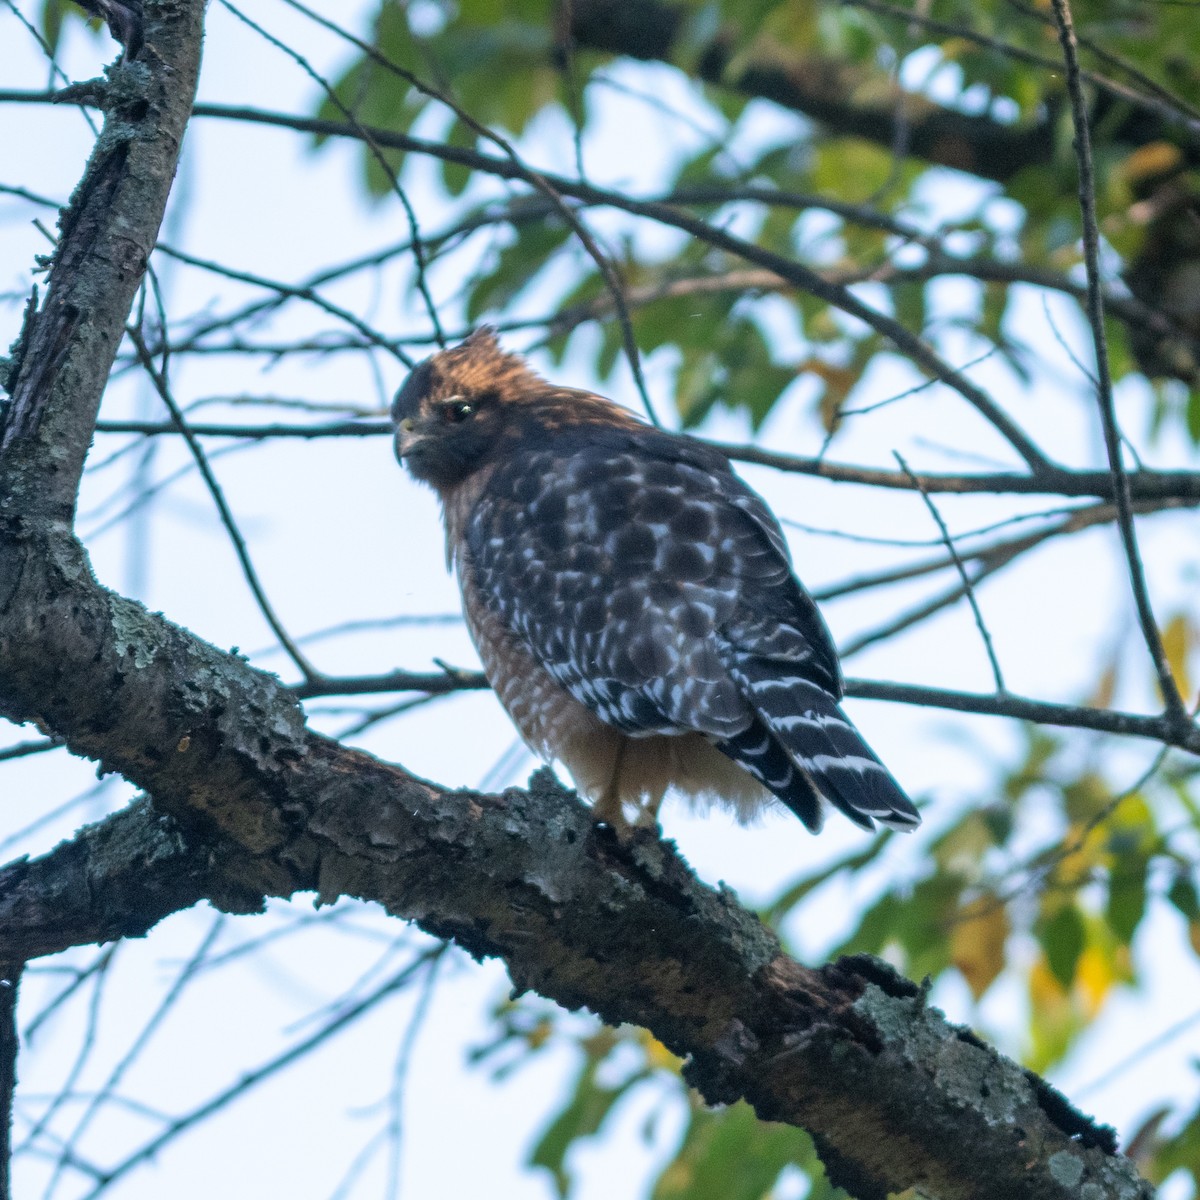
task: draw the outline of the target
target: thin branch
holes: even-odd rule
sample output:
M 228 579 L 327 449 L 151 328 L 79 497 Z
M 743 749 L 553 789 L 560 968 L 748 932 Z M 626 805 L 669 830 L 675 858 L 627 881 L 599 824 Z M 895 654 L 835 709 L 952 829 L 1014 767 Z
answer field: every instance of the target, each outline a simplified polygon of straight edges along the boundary
M 796 286 L 857 318 L 889 339 L 917 364 L 961 394 L 1005 439 L 1031 468 L 1054 469 L 1039 448 L 988 394 L 957 371 L 919 337 L 898 322 L 863 302 L 847 288 L 827 281 L 818 272 L 662 202 L 650 200 L 639 201 L 577 181 L 542 172 L 539 176 L 560 195 L 571 195 L 588 202 L 610 206 L 683 231 L 711 245 L 772 270 Z M 525 180 L 525 173 L 509 161 L 464 148 L 449 146 L 404 134 L 368 127 L 362 134 L 353 125 L 241 107 L 197 103 L 193 108 L 193 116 L 239 120 L 358 140 L 368 136 L 373 143 L 452 161 L 509 180 Z
M 371 130 L 361 124 L 324 77 L 301 55 L 243 12 L 229 0 L 219 0 L 223 7 L 265 40 L 289 57 L 321 88 L 329 100 L 366 145 L 400 202 L 408 222 L 413 256 L 416 267 L 416 283 L 439 344 L 443 345 L 444 341 L 436 306 L 428 286 L 427 273 L 428 263 L 415 210 Z M 416 365 L 409 360 L 408 366 Z
M 118 948 L 117 942 L 102 948 L 87 967 L 75 970 L 75 978 L 49 1003 L 38 1013 L 25 1030 L 25 1039 L 27 1043 L 32 1044 L 41 1028 L 45 1024 L 95 975 L 106 971 Z
M 480 122 L 443 91 L 436 89 L 394 62 L 378 49 L 296 0 L 283 0 L 289 5 L 352 44 L 374 62 L 410 84 L 416 90 L 448 107 L 460 121 L 477 135 L 496 145 L 518 171 L 521 178 L 548 199 L 553 208 L 569 226 L 599 270 L 612 299 L 621 328 L 624 350 L 638 391 L 649 420 L 657 426 L 659 422 L 650 399 L 629 310 L 624 294 L 624 284 L 609 256 L 603 252 L 585 223 L 568 205 L 547 176 L 526 165 L 508 140 Z
M 1118 514 L 1118 521 L 1141 630 L 1154 665 L 1168 715 L 1180 728 L 1193 724 L 1171 669 L 1151 602 L 1135 531 L 1129 482 L 1122 456 L 1122 439 L 1116 416 L 1104 320 L 1103 299 L 1100 286 L 1099 233 L 1096 212 L 1094 171 L 1086 102 L 1083 91 L 1071 13 L 1067 0 L 1051 0 L 1064 59 L 1075 132 L 1079 200 L 1082 220 L 1084 254 L 1088 283 L 1087 311 L 1094 342 L 1096 365 L 1097 395 Z
M 20 1152 L 36 1145 L 49 1127 L 55 1114 L 71 1099 L 76 1095 L 76 1083 L 82 1077 L 96 1047 L 100 1018 L 100 1010 L 109 976 L 109 969 L 116 954 L 102 956 L 101 964 L 92 976 L 92 987 L 83 1034 L 78 1051 L 66 1076 L 56 1093 L 25 1136 Z
M 978 586 L 991 574 L 1000 569 L 999 565 L 980 567 L 973 575 L 874 628 L 853 638 L 839 646 L 839 654 L 844 662 L 869 646 L 887 640 L 919 624 L 956 603 Z
M 884 681 L 846 679 L 846 695 L 978 714 L 1016 718 L 1030 722 L 1146 738 L 1200 753 L 1200 731 L 1193 726 L 1179 727 L 1164 716 L 1138 714 L 1030 699 L 1009 693 L 991 695 Z M 409 691 L 440 695 L 458 691 L 485 690 L 490 686 L 482 672 L 457 670 L 452 673 L 429 673 L 398 671 L 375 676 L 331 677 L 296 685 L 290 690 L 298 699 L 342 695 L 364 695 Z
M 64 1171 L 76 1157 L 81 1138 L 102 1107 L 112 1099 L 121 1080 L 148 1044 L 158 1027 L 174 1007 L 185 988 L 200 970 L 226 923 L 226 916 L 218 913 L 208 927 L 197 948 L 179 972 L 174 981 L 129 1048 L 96 1092 L 92 1094 L 70 1135 L 63 1144 L 60 1156 L 46 1190 L 44 1200 L 51 1200 Z
M 94 1200 L 131 1171 L 151 1160 L 182 1133 L 235 1101 L 265 1081 L 325 1044 L 328 1040 L 374 1009 L 379 1003 L 403 988 L 433 960 L 444 952 L 445 946 L 440 944 L 424 953 L 361 1000 L 345 1009 L 310 1035 L 256 1068 L 241 1075 L 237 1082 L 217 1093 L 187 1113 L 170 1121 L 162 1131 L 114 1167 L 102 1172 L 96 1185 L 83 1200 Z
M 248 271 L 237 269 L 160 244 L 155 249 L 169 258 L 218 275 L 236 282 L 241 282 L 273 291 L 281 298 L 300 299 L 310 303 L 354 328 L 370 344 L 385 350 L 410 368 L 414 360 L 404 352 L 396 341 L 386 338 L 349 311 L 321 296 L 312 285 L 293 286 Z
M 1099 1090 L 1133 1067 L 1140 1066 L 1153 1054 L 1162 1049 L 1200 1023 L 1200 1010 L 1196 1010 L 1163 1030 L 1111 1065 L 1102 1073 L 1075 1090 L 1075 1095 L 1081 1097 Z
M 11 760 L 44 753 L 60 748 L 63 744 L 60 740 L 53 738 L 46 738 L 23 742 L 0 750 L 0 762 Z
M 1149 93 L 1192 120 L 1196 125 L 1200 125 L 1200 110 L 1138 68 L 1134 64 L 1094 39 L 1076 33 L 1076 41 L 1087 49 L 1101 61 L 1125 73 Z M 1041 24 L 1057 31 L 1055 17 L 1022 0 L 1007 0 L 1009 7 Z M 1082 76 L 1092 82 L 1098 83 L 1101 77 L 1094 77 L 1086 72 L 1081 72 Z
M 972 581 L 968 574 L 952 537 L 940 513 L 927 492 L 922 488 L 906 462 L 899 452 L 895 452 L 895 458 L 906 475 L 912 480 L 941 534 L 951 559 L 959 574 L 965 594 L 972 611 L 977 629 L 983 642 L 992 671 L 997 695 L 1003 696 L 1007 691 L 991 637 L 978 604 Z
M 389 421 L 346 420 L 305 425 L 291 424 L 219 424 L 188 421 L 188 427 L 194 436 L 263 440 L 285 438 L 311 439 L 349 437 L 391 436 L 393 430 Z M 139 434 L 147 437 L 180 434 L 180 428 L 174 423 L 137 420 L 102 420 L 97 422 L 96 431 L 102 434 Z
M 322 677 L 308 680 L 289 689 L 299 700 L 311 699 L 325 696 L 370 695 L 392 692 L 418 692 L 431 696 L 443 695 L 466 690 L 486 690 L 490 686 L 482 672 L 461 670 L 446 670 L 439 672 L 414 672 L 401 670 L 375 676 L 337 677 Z
M 889 701 L 977 714 L 1014 718 L 1035 723 L 1146 738 L 1200 754 L 1200 731 L 1193 726 L 1181 727 L 1164 715 L 1153 716 L 1029 699 L 1009 693 L 1002 695 L 986 695 L 918 685 L 857 679 L 846 679 L 846 695 L 857 698 Z
M 1111 472 L 1078 470 L 1056 467 L 1031 473 L 1000 472 L 968 474 L 916 473 L 919 488 L 931 493 L 1049 495 L 1112 499 L 1114 486 Z M 753 445 L 708 441 L 732 459 L 790 472 L 821 477 L 831 481 L 909 491 L 914 489 L 913 479 L 904 472 L 830 461 L 819 457 L 788 454 Z M 316 439 L 323 437 L 390 437 L 394 431 L 388 421 L 357 420 L 316 424 L 249 424 L 188 422 L 190 430 L 198 436 L 259 440 L 274 438 Z M 1165 471 L 1146 469 L 1126 474 L 1131 494 L 1138 502 L 1200 503 L 1200 471 Z M 96 424 L 98 433 L 162 436 L 179 434 L 173 423 L 133 421 L 101 421 Z
M 933 19 L 917 8 L 910 9 L 876 0 L 841 0 L 847 6 L 877 13 L 946 37 L 966 40 L 1018 62 L 1041 68 L 1055 74 L 1061 69 L 1061 62 L 1053 58 L 980 33 L 966 25 Z M 1147 95 L 1117 81 L 1091 71 L 1080 71 L 1081 77 L 1098 89 L 1137 108 L 1150 112 L 1174 125 L 1182 127 L 1190 140 L 1200 143 L 1200 115 L 1182 100 L 1167 94 L 1144 75 L 1136 74 L 1143 86 L 1151 85 L 1158 94 Z M 1121 69 L 1133 72 L 1131 66 L 1113 56 L 1108 57 Z
M 1084 531 L 1116 519 L 1116 508 L 1108 503 L 1070 509 L 1058 522 L 1016 537 L 996 541 L 964 552 L 964 559 L 980 563 L 989 572 L 994 568 L 1008 564 L 1022 554 L 1054 538 Z M 950 557 L 937 557 L 852 577 L 811 591 L 817 601 L 831 600 L 856 592 L 925 576 L 954 565 Z M 1160 502 L 1149 504 L 1142 502 L 1137 507 L 1139 513 L 1147 514 L 1172 511 L 1178 506 L 1174 503 Z M 1040 520 L 1060 514 L 1051 512 L 1010 518 L 1004 526 L 1020 520 Z M 973 539 L 993 530 L 987 527 L 957 535 L 955 540 Z M 825 533 L 861 541 L 857 536 L 809 529 L 809 532 Z
M 293 640 L 276 614 L 258 577 L 244 540 L 218 482 L 196 437 L 189 429 L 186 419 L 174 400 L 166 379 L 156 367 L 139 330 L 130 325 L 126 331 L 141 358 L 144 368 L 161 400 L 167 408 L 186 442 L 217 508 L 221 520 L 229 536 L 247 582 L 263 616 L 283 647 L 307 681 L 322 677 Z

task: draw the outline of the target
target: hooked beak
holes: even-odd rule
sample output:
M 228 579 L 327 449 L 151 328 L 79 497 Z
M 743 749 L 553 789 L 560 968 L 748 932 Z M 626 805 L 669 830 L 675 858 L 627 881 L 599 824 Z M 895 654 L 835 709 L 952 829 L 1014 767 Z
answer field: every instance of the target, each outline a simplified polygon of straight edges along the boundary
M 397 459 L 402 461 L 423 439 L 416 431 L 415 421 L 411 418 L 404 418 L 397 422 L 394 442 Z

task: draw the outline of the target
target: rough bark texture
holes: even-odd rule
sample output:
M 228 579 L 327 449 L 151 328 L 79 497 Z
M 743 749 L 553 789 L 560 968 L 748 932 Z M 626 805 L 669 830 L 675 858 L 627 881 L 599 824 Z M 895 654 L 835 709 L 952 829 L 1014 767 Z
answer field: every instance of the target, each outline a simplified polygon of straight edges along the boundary
M 254 911 L 270 895 L 360 896 L 480 956 L 502 956 L 517 986 L 648 1029 L 689 1062 L 688 1077 L 711 1102 L 747 1097 L 762 1115 L 812 1130 L 833 1178 L 864 1200 L 915 1185 L 933 1197 L 1126 1200 L 1151 1194 L 1106 1131 L 1078 1114 L 1056 1093 L 925 1005 L 922 991 L 873 960 L 850 959 L 812 971 L 786 957 L 772 934 L 728 892 L 702 886 L 670 845 L 648 837 L 624 846 L 593 825 L 589 811 L 545 776 L 500 797 L 450 792 L 307 730 L 295 697 L 276 680 L 98 584 L 68 523 L 104 381 L 159 225 L 193 91 L 201 37 L 202 0 L 163 0 L 146 6 L 146 43 L 138 61 L 115 68 L 106 91 L 107 120 L 86 175 L 65 217 L 45 305 L 31 317 L 10 378 L 13 394 L 0 444 L 0 713 L 61 737 L 71 750 L 136 783 L 152 797 L 81 833 L 45 857 L 0 871 L 0 964 L 144 931 L 164 916 L 205 898 L 227 911 Z
M 59 236 L 44 304 L 36 310 L 31 306 L 5 382 L 11 397 L 0 433 L 4 477 L 0 495 L 0 516 L 48 517 L 68 523 L 73 513 L 79 478 L 101 398 L 130 308 L 153 249 L 174 175 L 198 74 L 203 7 L 189 0 L 149 5 L 146 41 L 139 60 L 117 64 L 88 90 L 105 109 L 105 121 L 80 184 L 59 221 Z M 0 560 L 0 600 L 8 575 Z
M 10 1200 L 11 1192 L 10 1166 L 12 1145 L 12 1108 L 17 1078 L 19 1039 L 17 1024 L 17 1004 L 22 964 L 0 964 L 0 1200 Z
M 0 960 L 46 953 L 80 942 L 144 932 L 158 918 L 204 896 L 233 911 L 251 911 L 265 898 L 313 889 L 323 901 L 346 895 L 369 899 L 476 954 L 502 956 L 516 984 L 613 1021 L 643 1024 L 689 1063 L 689 1079 L 713 1102 L 746 1096 L 763 1116 L 802 1125 L 816 1135 L 833 1175 L 864 1199 L 916 1184 L 939 1197 L 1130 1197 L 1150 1195 L 1104 1131 L 1075 1113 L 1050 1090 L 924 1005 L 919 989 L 873 961 L 852 960 L 810 971 L 783 955 L 773 935 L 726 893 L 701 886 L 670 846 L 648 838 L 625 847 L 594 826 L 588 810 L 542 776 L 532 790 L 497 797 L 448 792 L 306 730 L 293 697 L 279 682 L 95 584 L 79 548 L 65 537 L 6 539 L 3 550 L 19 560 L 18 578 L 0 612 L 1 704 L 11 718 L 36 718 L 73 748 L 145 787 L 155 797 L 93 828 L 41 860 L 14 866 L 0 880 Z

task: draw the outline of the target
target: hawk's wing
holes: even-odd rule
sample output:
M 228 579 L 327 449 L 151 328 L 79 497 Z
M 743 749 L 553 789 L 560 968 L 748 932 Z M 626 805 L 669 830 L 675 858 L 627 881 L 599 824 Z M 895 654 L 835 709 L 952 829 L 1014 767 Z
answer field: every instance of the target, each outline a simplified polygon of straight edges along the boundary
M 464 530 L 474 581 L 484 602 L 560 685 L 608 724 L 633 737 L 694 731 L 704 734 L 815 827 L 821 823 L 815 788 L 868 828 L 872 818 L 915 824 L 916 811 L 839 710 L 841 679 L 833 643 L 815 604 L 795 579 L 782 533 L 763 501 L 735 476 L 723 456 L 699 444 L 649 429 L 598 430 L 594 426 L 578 437 L 562 432 L 542 447 L 528 447 L 495 469 Z

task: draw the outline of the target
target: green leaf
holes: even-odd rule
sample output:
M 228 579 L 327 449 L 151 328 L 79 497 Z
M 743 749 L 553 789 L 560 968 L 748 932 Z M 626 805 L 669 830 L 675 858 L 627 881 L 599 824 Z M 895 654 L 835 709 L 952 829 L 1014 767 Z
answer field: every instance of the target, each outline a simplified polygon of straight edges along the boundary
M 1162 1182 L 1175 1171 L 1182 1170 L 1191 1174 L 1194 1184 L 1200 1184 L 1200 1109 L 1197 1109 L 1176 1134 L 1164 1141 L 1158 1153 L 1152 1161 L 1147 1173 L 1153 1182 Z
M 1200 445 L 1200 389 L 1193 389 L 1188 397 L 1186 404 L 1186 428 L 1194 444 Z
M 450 195 L 457 197 L 465 191 L 472 178 L 473 172 L 471 167 L 443 158 L 441 165 L 443 184 Z M 477 140 L 475 132 L 462 121 L 455 119 L 450 128 L 445 140 L 448 145 L 464 149 L 474 150 Z
M 652 1194 L 652 1200 L 764 1200 L 770 1195 L 784 1169 L 792 1165 L 819 1180 L 825 1176 L 808 1135 L 795 1127 L 760 1121 L 747 1103 L 739 1102 L 725 1109 L 715 1111 L 693 1108 L 692 1118 L 675 1159 L 664 1169 Z M 846 1196 L 839 1188 L 822 1193 L 830 1198 Z
M 865 850 L 849 854 L 813 874 L 802 877 L 787 888 L 762 911 L 762 917 L 767 923 L 775 925 L 797 905 L 816 889 L 843 871 L 856 872 L 873 862 L 889 842 L 892 836 L 890 831 L 884 831 L 876 836 Z
M 1150 863 L 1149 858 L 1138 854 L 1131 854 L 1117 859 L 1112 870 L 1105 916 L 1108 924 L 1119 939 L 1126 945 L 1130 944 L 1146 910 L 1147 900 L 1147 875 Z
M 1188 868 L 1181 868 L 1176 874 L 1166 893 L 1167 900 L 1190 922 L 1200 920 L 1200 894 Z
M 569 1152 L 576 1143 L 597 1133 L 622 1097 L 650 1075 L 648 1071 L 634 1072 L 618 1085 L 606 1086 L 597 1082 L 597 1074 L 614 1040 L 610 1032 L 602 1039 L 599 1052 L 588 1053 L 567 1102 L 543 1133 L 533 1148 L 527 1161 L 529 1166 L 542 1167 L 552 1175 L 558 1196 L 564 1198 L 570 1193 L 571 1179 L 566 1163 Z
M 546 218 L 541 221 L 527 223 L 518 227 L 515 239 L 496 255 L 491 269 L 475 280 L 469 288 L 467 300 L 468 321 L 475 323 L 484 312 L 502 310 L 531 283 L 547 264 L 552 255 L 561 248 L 570 236 L 570 229 L 558 218 Z
M 1081 913 L 1074 904 L 1068 903 L 1060 906 L 1053 914 L 1039 922 L 1035 930 L 1053 976 L 1065 990 L 1069 990 L 1074 981 L 1077 967 L 1086 942 L 1086 931 Z

